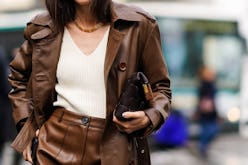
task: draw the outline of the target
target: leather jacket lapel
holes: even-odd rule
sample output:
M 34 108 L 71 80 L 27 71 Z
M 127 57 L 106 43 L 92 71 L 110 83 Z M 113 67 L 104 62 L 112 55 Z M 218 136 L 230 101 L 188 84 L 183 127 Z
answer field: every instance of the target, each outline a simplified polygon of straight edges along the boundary
M 109 73 L 110 70 L 116 56 L 125 34 L 116 30 L 112 27 L 111 26 L 109 37 L 107 49 L 106 53 L 104 69 L 105 86 L 107 85 L 107 81 Z

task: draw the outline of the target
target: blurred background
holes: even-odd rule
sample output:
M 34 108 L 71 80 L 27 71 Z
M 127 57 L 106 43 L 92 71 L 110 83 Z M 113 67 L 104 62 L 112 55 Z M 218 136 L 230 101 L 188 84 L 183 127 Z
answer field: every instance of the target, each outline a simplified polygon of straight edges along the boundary
M 152 165 L 183 165 L 187 164 L 194 165 L 244 165 L 248 164 L 247 152 L 248 144 L 248 73 L 247 43 L 248 37 L 248 0 L 159 0 L 161 1 L 153 0 L 118 0 L 124 3 L 141 7 L 157 18 L 160 29 L 162 46 L 164 54 L 171 78 L 173 95 L 172 106 L 173 110 L 171 115 L 159 131 L 153 134 L 149 139 L 151 147 Z M 42 0 L 0 0 L 0 97 L 0 154 L 0 165 L 18 165 L 27 164 L 21 159 L 20 155 L 14 152 L 9 146 L 16 133 L 11 116 L 11 110 L 7 95 L 9 90 L 9 86 L 6 80 L 8 73 L 8 63 L 13 57 L 15 51 L 23 41 L 23 30 L 27 22 L 36 14 L 43 11 Z M 200 101 L 206 96 L 212 100 Z M 209 70 L 203 73 L 206 74 L 205 79 L 202 72 L 205 69 Z M 205 112 L 199 111 L 203 105 Z

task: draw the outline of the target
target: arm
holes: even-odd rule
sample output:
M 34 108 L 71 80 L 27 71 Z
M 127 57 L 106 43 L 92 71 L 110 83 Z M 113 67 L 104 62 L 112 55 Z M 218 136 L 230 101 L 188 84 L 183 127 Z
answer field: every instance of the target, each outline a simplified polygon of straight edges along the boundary
M 162 51 L 160 41 L 160 36 L 158 27 L 155 22 L 149 22 L 145 29 L 149 29 L 150 30 L 145 30 L 141 36 L 145 37 L 140 40 L 145 42 L 141 53 L 139 69 L 144 72 L 150 82 L 152 86 L 153 94 L 154 98 L 150 103 L 150 108 L 144 110 L 132 112 L 125 112 L 122 114 L 124 118 L 133 119 L 126 121 L 122 121 L 118 120 L 114 115 L 113 120 L 117 125 L 118 129 L 122 132 L 131 133 L 135 136 L 144 136 L 148 135 L 159 128 L 167 118 L 170 110 L 171 94 L 170 85 L 170 81 L 168 77 L 168 72 L 162 55 Z
M 9 97 L 12 103 L 13 111 L 13 117 L 17 127 L 18 131 L 19 131 L 24 124 L 26 119 L 29 117 L 32 107 L 31 108 L 32 103 L 31 96 L 30 92 L 28 92 L 28 86 L 31 86 L 31 81 L 30 77 L 32 68 L 32 47 L 30 43 L 27 39 L 27 29 L 24 34 L 24 35 L 26 39 L 22 45 L 17 52 L 13 60 L 11 61 L 10 66 L 10 70 L 9 81 L 11 85 L 12 89 L 9 94 Z
M 171 96 L 170 82 L 168 74 L 168 71 L 164 60 L 161 46 L 161 42 L 159 28 L 156 22 L 155 21 L 152 25 L 152 29 L 147 39 L 144 50 L 142 54 L 141 61 L 142 68 L 144 72 L 148 78 L 151 84 L 153 92 L 154 97 L 151 103 L 151 108 L 144 111 L 149 118 L 151 122 L 151 126 L 150 124 L 151 130 L 148 132 L 151 132 L 159 128 L 167 118 L 169 114 L 170 110 Z

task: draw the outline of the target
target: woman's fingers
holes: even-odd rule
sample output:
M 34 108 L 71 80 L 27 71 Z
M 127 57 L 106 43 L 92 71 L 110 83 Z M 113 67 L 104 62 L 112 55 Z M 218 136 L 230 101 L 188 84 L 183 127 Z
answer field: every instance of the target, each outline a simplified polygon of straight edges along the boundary
M 23 156 L 24 160 L 25 160 L 33 164 L 31 156 L 31 142 L 30 142 L 27 147 L 23 152 Z
M 128 119 L 132 119 L 128 121 L 122 121 L 118 120 L 114 115 L 113 117 L 113 121 L 117 124 L 117 128 L 122 132 L 131 133 L 137 130 L 144 128 L 148 125 L 149 125 L 150 121 L 149 119 L 144 112 L 145 111 L 138 111 L 134 112 L 127 112 L 123 113 L 123 117 L 127 118 Z
M 39 133 L 39 129 L 37 129 L 36 132 L 36 137 L 38 137 Z
M 32 158 L 31 153 L 32 155 L 31 151 L 32 153 L 31 149 L 32 145 L 32 141 L 28 144 L 27 148 L 23 151 L 23 156 L 24 160 L 25 160 L 33 164 Z M 39 134 L 39 130 L 40 129 L 36 130 L 35 134 L 37 138 Z
M 137 118 L 141 118 L 145 117 L 145 115 L 144 111 L 140 111 L 130 112 L 126 111 L 128 112 L 125 112 L 121 115 L 125 118 L 128 119 Z

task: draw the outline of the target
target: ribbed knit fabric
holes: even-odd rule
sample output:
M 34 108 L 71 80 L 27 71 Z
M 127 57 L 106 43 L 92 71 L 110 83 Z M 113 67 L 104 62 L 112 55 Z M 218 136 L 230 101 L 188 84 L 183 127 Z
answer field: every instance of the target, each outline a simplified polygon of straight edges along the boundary
M 67 29 L 65 28 L 59 61 L 57 71 L 57 79 L 58 81 L 55 87 L 57 94 L 57 101 L 54 102 L 54 106 L 59 106 L 71 111 L 85 115 L 101 118 L 106 118 L 106 92 L 104 80 L 104 64 L 107 44 L 109 32 L 109 28 L 95 50 L 89 55 L 85 55 L 77 46 L 71 37 Z

